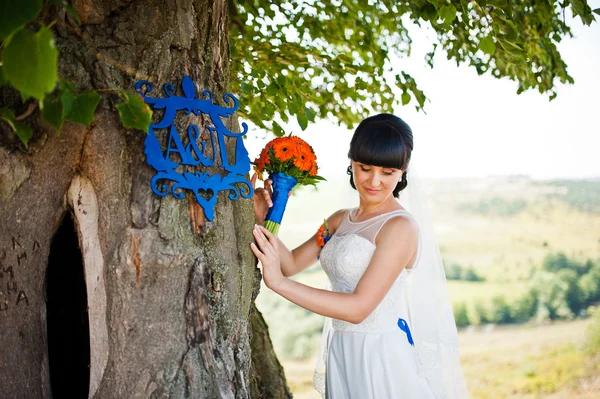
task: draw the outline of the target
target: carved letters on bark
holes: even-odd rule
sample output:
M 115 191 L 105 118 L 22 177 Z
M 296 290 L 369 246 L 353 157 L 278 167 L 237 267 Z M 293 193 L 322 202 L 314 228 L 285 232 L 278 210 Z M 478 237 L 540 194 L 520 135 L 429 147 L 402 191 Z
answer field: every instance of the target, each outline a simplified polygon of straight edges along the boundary
M 12 307 L 18 308 L 21 306 L 29 306 L 29 299 L 24 289 L 19 289 L 19 287 L 16 270 L 19 270 L 20 266 L 27 260 L 27 250 L 17 237 L 11 237 L 12 249 L 0 248 L 0 316 L 3 312 L 7 312 Z M 34 239 L 31 251 L 36 253 L 40 248 L 39 243 Z

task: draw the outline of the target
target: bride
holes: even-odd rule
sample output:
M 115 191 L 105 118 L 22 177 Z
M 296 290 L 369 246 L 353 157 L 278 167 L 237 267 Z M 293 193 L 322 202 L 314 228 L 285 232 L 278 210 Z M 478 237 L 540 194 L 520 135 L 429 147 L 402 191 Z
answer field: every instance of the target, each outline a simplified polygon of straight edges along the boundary
M 357 208 L 338 210 L 327 219 L 327 239 L 314 235 L 302 245 L 290 251 L 280 240 L 261 225 L 271 202 L 270 180 L 255 190 L 254 205 L 257 222 L 253 232 L 256 242 L 249 245 L 262 264 L 264 283 L 273 291 L 297 305 L 326 317 L 322 343 L 315 374 L 315 387 L 324 397 L 332 399 L 435 398 L 469 398 L 459 360 L 457 335 L 438 246 L 416 181 L 411 174 L 410 161 L 413 148 L 412 130 L 402 119 L 390 114 L 380 114 L 366 119 L 359 124 L 350 143 L 348 172 L 351 186 L 358 191 L 359 201 Z M 323 290 L 304 285 L 288 278 L 316 263 L 318 258 L 329 279 L 332 290 Z

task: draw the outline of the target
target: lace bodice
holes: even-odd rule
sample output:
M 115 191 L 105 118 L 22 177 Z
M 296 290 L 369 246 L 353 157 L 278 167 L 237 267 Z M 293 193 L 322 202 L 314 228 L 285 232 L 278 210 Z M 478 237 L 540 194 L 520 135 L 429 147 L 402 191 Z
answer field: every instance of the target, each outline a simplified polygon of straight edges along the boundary
M 377 234 L 386 221 L 398 216 L 411 217 L 406 211 L 395 211 L 377 216 L 362 222 L 351 222 L 351 216 L 356 210 L 351 210 L 346 213 L 340 225 L 321 252 L 321 265 L 329 278 L 333 291 L 349 293 L 353 292 L 369 264 L 376 248 L 375 241 Z M 408 317 L 408 309 L 405 286 L 408 270 L 404 268 L 382 301 L 372 313 L 361 324 L 355 324 L 340 320 L 332 319 L 332 325 L 334 329 L 370 332 L 380 332 L 398 330 L 397 323 L 399 317 Z

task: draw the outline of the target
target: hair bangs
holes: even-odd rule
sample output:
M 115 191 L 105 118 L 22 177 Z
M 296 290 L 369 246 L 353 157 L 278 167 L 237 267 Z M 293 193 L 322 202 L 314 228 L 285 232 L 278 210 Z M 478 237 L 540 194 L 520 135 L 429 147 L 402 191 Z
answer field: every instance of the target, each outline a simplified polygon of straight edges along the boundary
M 408 162 L 407 155 L 407 148 L 402 138 L 394 128 L 384 121 L 371 124 L 368 128 L 359 126 L 356 131 L 351 142 L 348 155 L 351 160 L 365 164 L 387 168 L 404 169 Z

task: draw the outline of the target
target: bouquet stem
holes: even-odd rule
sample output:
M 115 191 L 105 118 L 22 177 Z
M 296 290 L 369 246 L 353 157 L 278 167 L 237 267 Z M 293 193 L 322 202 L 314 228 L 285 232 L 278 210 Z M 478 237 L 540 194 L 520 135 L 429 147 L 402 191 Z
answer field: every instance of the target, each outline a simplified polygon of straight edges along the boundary
M 280 224 L 272 221 L 270 220 L 266 220 L 265 223 L 265 228 L 275 235 L 276 235 L 277 237 L 280 226 Z

